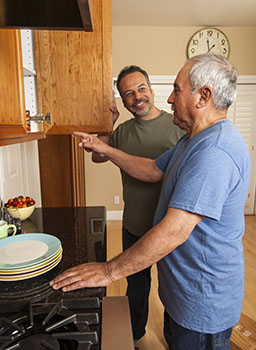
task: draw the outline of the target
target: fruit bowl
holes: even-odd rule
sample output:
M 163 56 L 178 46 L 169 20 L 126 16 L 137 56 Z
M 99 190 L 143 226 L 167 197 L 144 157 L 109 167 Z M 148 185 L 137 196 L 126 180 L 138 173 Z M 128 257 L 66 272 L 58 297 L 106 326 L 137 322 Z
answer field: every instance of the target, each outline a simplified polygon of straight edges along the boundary
M 29 196 L 23 197 L 25 196 L 21 195 L 20 196 L 8 199 L 8 200 L 4 205 L 7 211 L 12 217 L 18 219 L 19 217 L 22 221 L 27 219 L 33 212 L 35 208 L 36 204 L 35 200 L 31 197 Z
M 36 206 L 35 203 L 34 205 L 24 208 L 12 208 L 14 209 L 7 208 L 7 212 L 14 218 L 18 219 L 19 217 L 21 220 L 21 221 L 25 220 L 30 217 L 34 210 Z

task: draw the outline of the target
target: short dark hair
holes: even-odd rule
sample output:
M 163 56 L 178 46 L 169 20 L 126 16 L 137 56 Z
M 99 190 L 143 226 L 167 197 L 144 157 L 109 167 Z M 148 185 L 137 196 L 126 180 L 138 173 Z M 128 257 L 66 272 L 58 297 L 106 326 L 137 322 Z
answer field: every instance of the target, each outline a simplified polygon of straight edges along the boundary
M 134 65 L 130 65 L 123 68 L 120 72 L 117 79 L 117 88 L 121 96 L 120 87 L 120 83 L 123 77 L 132 73 L 137 72 L 141 73 L 144 75 L 149 86 L 150 87 L 151 85 L 148 74 L 147 72 L 138 66 Z

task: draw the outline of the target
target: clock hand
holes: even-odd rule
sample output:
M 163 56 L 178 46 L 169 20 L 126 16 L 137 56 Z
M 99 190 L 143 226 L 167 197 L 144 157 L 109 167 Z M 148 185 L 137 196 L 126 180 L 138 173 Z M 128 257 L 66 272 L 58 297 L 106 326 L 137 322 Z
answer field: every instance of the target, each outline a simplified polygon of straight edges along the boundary
M 208 48 L 208 52 L 210 52 L 215 46 L 215 44 L 213 44 L 212 47 Z
M 207 38 L 207 41 L 208 53 L 210 49 L 209 46 L 209 40 Z

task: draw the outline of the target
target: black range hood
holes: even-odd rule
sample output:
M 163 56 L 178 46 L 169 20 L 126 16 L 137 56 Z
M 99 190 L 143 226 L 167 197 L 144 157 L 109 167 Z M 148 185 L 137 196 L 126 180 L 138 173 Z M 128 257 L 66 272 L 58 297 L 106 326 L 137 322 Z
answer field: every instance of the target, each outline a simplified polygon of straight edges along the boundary
M 92 24 L 89 0 L 0 0 L 0 28 L 12 28 L 25 29 L 23 28 L 36 29 L 71 30 L 93 31 Z

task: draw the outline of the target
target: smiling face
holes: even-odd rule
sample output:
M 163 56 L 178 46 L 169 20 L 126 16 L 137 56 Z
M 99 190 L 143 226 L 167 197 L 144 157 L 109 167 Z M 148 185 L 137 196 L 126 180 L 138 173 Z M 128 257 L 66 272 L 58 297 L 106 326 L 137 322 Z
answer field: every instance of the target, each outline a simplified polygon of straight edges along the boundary
M 174 83 L 174 89 L 168 99 L 168 103 L 172 105 L 172 109 L 174 117 L 173 120 L 174 124 L 178 125 L 181 129 L 185 130 L 188 134 L 192 133 L 195 122 L 194 114 L 197 98 L 198 97 L 196 93 L 194 94 L 191 93 L 191 88 L 189 78 L 189 72 L 191 68 L 191 64 L 186 64 L 181 70 L 178 74 Z
M 145 77 L 142 73 L 138 72 L 134 72 L 127 75 L 122 78 L 120 82 L 120 92 L 124 105 L 127 109 L 129 111 L 137 118 L 144 119 L 150 119 L 151 112 L 154 107 L 154 94 L 152 88 L 148 84 Z

